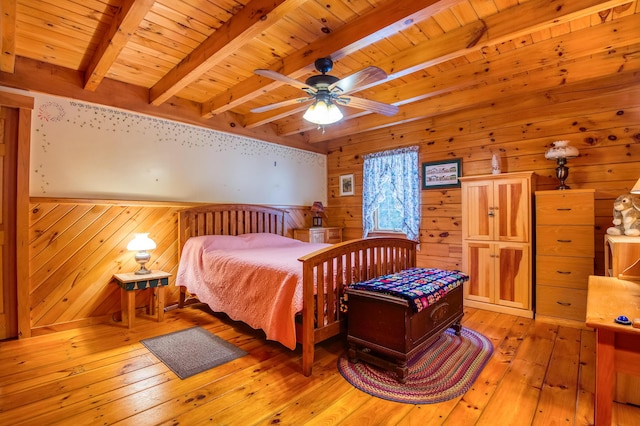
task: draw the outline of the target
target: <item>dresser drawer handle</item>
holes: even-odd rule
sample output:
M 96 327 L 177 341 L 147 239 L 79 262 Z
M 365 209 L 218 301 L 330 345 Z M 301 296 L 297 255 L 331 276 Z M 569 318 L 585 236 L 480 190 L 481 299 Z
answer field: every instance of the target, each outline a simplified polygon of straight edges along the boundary
M 568 275 L 572 273 L 571 271 L 562 271 L 558 270 L 556 271 L 559 275 L 560 274 Z
M 569 208 L 557 208 L 558 211 L 570 211 L 573 209 Z
M 557 301 L 556 303 L 562 306 L 568 307 L 571 306 L 571 303 L 567 302 L 563 302 Z
M 558 239 L 557 242 L 564 243 L 570 243 L 573 241 L 569 239 L 570 240 Z

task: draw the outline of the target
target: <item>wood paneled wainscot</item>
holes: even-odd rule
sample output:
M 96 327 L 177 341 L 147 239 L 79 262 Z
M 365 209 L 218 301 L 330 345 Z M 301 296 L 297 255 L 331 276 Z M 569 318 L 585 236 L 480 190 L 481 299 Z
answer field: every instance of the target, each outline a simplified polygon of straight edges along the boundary
M 575 321 L 581 325 L 585 322 L 588 277 L 594 273 L 594 189 L 580 189 L 578 190 L 562 190 L 540 191 L 535 192 L 536 208 L 536 303 L 535 310 L 537 319 L 562 320 Z
M 462 206 L 463 270 L 471 277 L 464 287 L 465 305 L 532 318 L 532 260 L 531 256 L 532 196 L 535 185 L 535 174 L 530 172 L 462 177 Z

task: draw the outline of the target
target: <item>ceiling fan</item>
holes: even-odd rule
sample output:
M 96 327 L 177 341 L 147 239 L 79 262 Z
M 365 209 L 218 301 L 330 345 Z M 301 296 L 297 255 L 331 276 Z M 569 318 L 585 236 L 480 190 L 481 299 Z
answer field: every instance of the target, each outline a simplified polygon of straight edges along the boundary
M 306 92 L 308 96 L 283 101 L 252 109 L 252 113 L 260 113 L 291 105 L 313 101 L 312 105 L 307 109 L 304 118 L 313 123 L 320 125 L 330 124 L 340 120 L 343 116 L 337 105 L 345 105 L 378 113 L 388 116 L 392 116 L 398 112 L 398 106 L 352 96 L 348 94 L 356 91 L 359 87 L 386 79 L 387 75 L 381 68 L 370 66 L 341 79 L 331 75 L 327 74 L 333 67 L 333 62 L 330 57 L 316 59 L 314 65 L 320 74 L 309 77 L 304 83 L 272 70 L 266 69 L 257 69 L 253 72 L 259 75 L 289 84 Z

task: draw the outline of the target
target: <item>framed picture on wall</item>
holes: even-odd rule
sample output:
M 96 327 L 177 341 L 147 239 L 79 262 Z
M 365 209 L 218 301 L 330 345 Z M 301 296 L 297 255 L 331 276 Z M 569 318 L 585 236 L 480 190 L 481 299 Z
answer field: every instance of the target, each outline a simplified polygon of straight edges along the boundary
M 340 196 L 350 196 L 354 195 L 354 174 L 349 174 L 347 175 L 341 175 L 339 183 L 340 189 Z
M 452 160 L 447 160 L 431 162 L 426 162 L 422 164 L 422 189 L 449 188 L 460 187 L 460 183 L 459 179 L 462 175 L 461 164 L 461 159 L 454 159 Z

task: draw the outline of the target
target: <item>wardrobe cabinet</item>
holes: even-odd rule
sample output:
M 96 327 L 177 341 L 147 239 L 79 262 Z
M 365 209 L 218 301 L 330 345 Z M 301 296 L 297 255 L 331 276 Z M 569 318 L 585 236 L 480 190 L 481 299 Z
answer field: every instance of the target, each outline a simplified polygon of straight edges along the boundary
M 464 287 L 465 304 L 469 306 L 533 318 L 532 299 L 532 196 L 535 185 L 535 175 L 532 171 L 492 175 L 461 177 L 462 197 L 463 271 L 471 277 Z
M 575 321 L 583 325 L 585 321 L 588 277 L 594 273 L 594 228 L 595 224 L 594 203 L 595 190 L 591 189 L 535 191 L 536 211 L 536 299 L 535 314 L 537 319 L 566 320 Z

